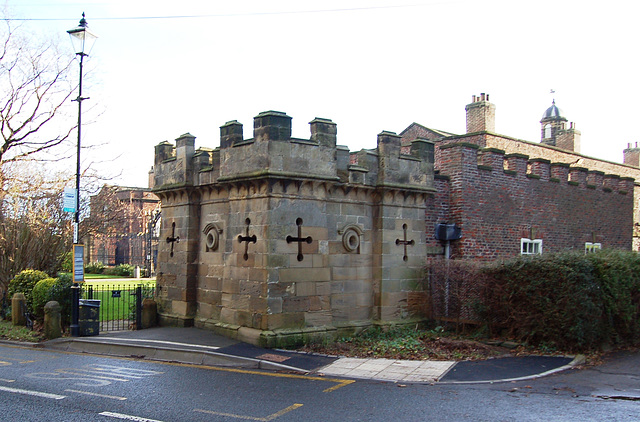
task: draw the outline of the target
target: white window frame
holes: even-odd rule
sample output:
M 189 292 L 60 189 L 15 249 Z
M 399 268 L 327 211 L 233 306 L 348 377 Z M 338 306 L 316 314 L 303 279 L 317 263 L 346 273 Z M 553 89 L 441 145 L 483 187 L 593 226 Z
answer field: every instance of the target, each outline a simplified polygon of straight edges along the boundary
M 520 250 L 522 255 L 541 255 L 543 247 L 543 239 L 535 239 L 521 238 L 521 246 Z
M 585 242 L 585 254 L 589 253 L 593 253 L 598 251 L 602 249 L 602 244 L 600 243 Z

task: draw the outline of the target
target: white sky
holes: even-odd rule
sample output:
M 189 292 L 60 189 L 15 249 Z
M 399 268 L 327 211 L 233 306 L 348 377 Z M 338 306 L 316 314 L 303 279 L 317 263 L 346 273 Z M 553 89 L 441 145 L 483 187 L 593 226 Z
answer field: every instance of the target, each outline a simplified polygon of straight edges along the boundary
M 640 1 L 630 0 L 593 1 L 589 0 L 345 0 L 336 1 L 238 0 L 225 2 L 210 0 L 7 0 L 11 17 L 41 19 L 25 23 L 35 31 L 59 36 L 72 49 L 65 31 L 76 26 L 84 10 L 90 29 L 100 36 L 86 63 L 91 72 L 86 78 L 83 95 L 91 97 L 82 106 L 91 109 L 83 121 L 96 120 L 83 128 L 83 144 L 103 145 L 84 155 L 82 165 L 102 166 L 105 172 L 122 173 L 116 181 L 123 185 L 147 186 L 147 174 L 153 163 L 153 146 L 189 131 L 197 137 L 195 146 L 218 147 L 220 126 L 234 118 L 244 124 L 245 138 L 252 137 L 253 117 L 263 110 L 284 111 L 293 118 L 293 137 L 309 138 L 308 122 L 315 117 L 331 118 L 338 126 L 338 143 L 354 150 L 376 147 L 376 135 L 384 129 L 398 133 L 413 122 L 459 134 L 465 133 L 465 107 L 474 95 L 485 91 L 496 106 L 496 132 L 537 143 L 540 139 L 540 118 L 553 99 L 582 133 L 582 154 L 619 162 L 627 143 L 640 141 L 636 123 L 639 113 L 638 53 Z M 203 16 L 207 17 L 163 19 L 123 19 L 132 17 Z M 94 162 L 114 158 L 104 165 Z

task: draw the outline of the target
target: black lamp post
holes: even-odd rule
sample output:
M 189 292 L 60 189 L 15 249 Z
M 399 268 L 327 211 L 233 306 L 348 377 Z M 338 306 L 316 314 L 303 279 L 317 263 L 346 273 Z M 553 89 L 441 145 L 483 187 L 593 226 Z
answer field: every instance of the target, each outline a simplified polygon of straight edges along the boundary
M 78 96 L 74 101 L 78 101 L 77 150 L 76 183 L 76 208 L 74 222 L 74 237 L 73 242 L 78 244 L 78 237 L 80 206 L 80 170 L 81 134 L 82 101 L 89 98 L 82 97 L 83 62 L 84 57 L 88 56 L 97 36 L 90 32 L 88 28 L 84 12 L 78 26 L 68 31 L 77 56 L 79 56 L 79 79 Z
M 79 79 L 78 96 L 74 101 L 78 102 L 77 148 L 76 183 L 76 205 L 74 221 L 74 228 L 73 243 L 78 245 L 79 239 L 80 194 L 80 185 L 81 163 L 80 159 L 81 145 L 81 133 L 82 101 L 89 98 L 82 97 L 83 59 L 89 55 L 97 36 L 89 31 L 84 11 L 77 27 L 67 31 L 70 36 L 76 55 L 79 56 Z M 75 279 L 74 273 L 74 284 L 72 290 L 72 310 L 70 330 L 72 336 L 79 336 L 79 287 Z

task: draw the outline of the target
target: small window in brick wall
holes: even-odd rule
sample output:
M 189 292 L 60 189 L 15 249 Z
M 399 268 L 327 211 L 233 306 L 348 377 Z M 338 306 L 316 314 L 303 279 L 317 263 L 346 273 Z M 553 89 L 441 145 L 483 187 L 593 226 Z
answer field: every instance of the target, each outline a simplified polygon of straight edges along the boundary
M 521 238 L 521 255 L 529 255 L 542 254 L 542 243 L 543 245 L 542 239 L 535 239 Z
M 602 246 L 601 243 L 597 243 L 587 242 L 585 244 L 585 254 L 589 253 L 593 253 L 598 251 L 601 250 Z

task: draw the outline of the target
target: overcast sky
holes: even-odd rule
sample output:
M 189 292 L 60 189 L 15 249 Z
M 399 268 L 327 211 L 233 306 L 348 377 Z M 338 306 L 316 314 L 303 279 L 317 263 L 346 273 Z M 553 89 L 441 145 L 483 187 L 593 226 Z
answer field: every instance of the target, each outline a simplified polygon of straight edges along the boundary
M 264 110 L 284 111 L 293 118 L 293 137 L 309 138 L 309 122 L 315 117 L 331 118 L 338 126 L 338 143 L 354 150 L 376 147 L 376 135 L 384 130 L 399 133 L 412 122 L 455 133 L 465 133 L 465 106 L 474 94 L 488 93 L 496 108 L 496 133 L 536 142 L 540 140 L 540 118 L 553 99 L 582 133 L 582 154 L 620 163 L 627 143 L 640 141 L 636 122 L 639 114 L 640 87 L 638 81 L 639 1 L 599 0 L 343 0 L 337 1 L 239 0 L 231 1 L 197 0 L 7 0 L 11 17 L 35 19 L 24 23 L 35 32 L 60 36 L 62 44 L 72 50 L 65 31 L 76 26 L 84 10 L 90 29 L 100 36 L 86 63 L 89 69 L 83 94 L 90 97 L 82 107 L 94 106 L 85 119 L 95 122 L 83 127 L 83 144 L 103 145 L 83 156 L 83 163 L 112 159 L 103 170 L 121 173 L 117 183 L 132 186 L 146 186 L 155 145 L 188 132 L 196 136 L 196 146 L 218 147 L 220 126 L 232 119 L 244 124 L 245 138 L 252 137 L 253 117 Z

